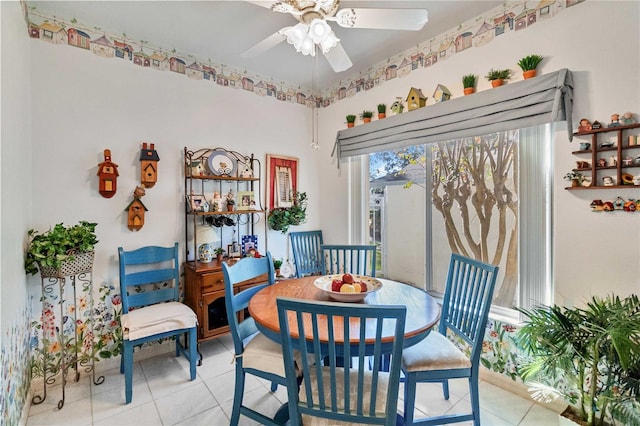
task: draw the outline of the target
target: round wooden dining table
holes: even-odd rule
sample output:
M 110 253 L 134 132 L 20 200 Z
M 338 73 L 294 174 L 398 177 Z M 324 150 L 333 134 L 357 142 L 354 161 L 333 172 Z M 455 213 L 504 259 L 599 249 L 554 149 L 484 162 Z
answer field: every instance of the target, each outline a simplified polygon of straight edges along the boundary
M 361 303 L 369 305 L 406 305 L 407 311 L 405 326 L 405 347 L 412 346 L 426 337 L 438 320 L 440 315 L 440 308 L 434 298 L 424 291 L 410 285 L 386 279 L 378 278 L 382 285 L 381 289 L 367 295 Z M 334 302 L 326 293 L 314 285 L 314 281 L 320 277 L 312 276 L 300 278 L 285 280 L 266 287 L 255 294 L 251 299 L 248 306 L 249 314 L 253 317 L 257 327 L 261 332 L 274 341 L 280 342 L 280 329 L 276 301 L 277 297 L 284 297 L 325 302 Z M 392 338 L 393 328 L 390 326 L 388 338 Z M 308 329 L 309 339 L 313 338 Z M 292 317 L 290 325 L 294 326 Z M 320 335 L 327 333 L 321 330 Z

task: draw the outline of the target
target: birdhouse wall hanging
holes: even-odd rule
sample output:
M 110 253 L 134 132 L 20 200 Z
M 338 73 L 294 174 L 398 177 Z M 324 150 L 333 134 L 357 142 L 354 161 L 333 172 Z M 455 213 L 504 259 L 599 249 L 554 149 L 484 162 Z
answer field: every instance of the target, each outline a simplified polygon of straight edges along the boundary
M 108 148 L 103 151 L 104 157 L 104 161 L 99 164 L 97 174 L 99 178 L 99 193 L 106 198 L 110 198 L 114 196 L 117 189 L 118 165 L 111 161 L 111 152 Z
M 159 157 L 154 148 L 154 144 L 152 142 L 149 148 L 146 142 L 143 145 L 140 156 L 141 166 L 141 184 L 146 188 L 150 188 L 154 186 L 157 181 L 157 162 L 159 161 Z
M 128 212 L 128 228 L 132 231 L 137 231 L 141 229 L 144 225 L 145 217 L 145 212 L 148 210 L 145 205 L 141 202 L 140 198 L 145 195 L 145 189 L 139 186 L 134 190 L 133 197 L 134 197 L 133 201 L 129 204 L 125 210 Z
M 427 97 L 423 95 L 420 89 L 412 87 L 409 92 L 406 99 L 407 105 L 407 110 L 411 111 L 425 106 Z

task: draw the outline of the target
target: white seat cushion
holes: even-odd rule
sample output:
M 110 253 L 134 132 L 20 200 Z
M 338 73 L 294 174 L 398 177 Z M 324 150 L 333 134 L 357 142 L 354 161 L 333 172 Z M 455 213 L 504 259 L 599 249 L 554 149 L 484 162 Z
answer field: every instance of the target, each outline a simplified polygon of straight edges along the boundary
M 376 414 L 384 416 L 384 411 L 386 407 L 386 398 L 388 387 L 388 373 L 384 372 L 379 372 L 378 385 L 376 399 Z M 302 415 L 303 425 L 326 426 L 341 425 L 343 426 L 360 424 L 356 423 L 344 422 L 317 417 Z M 371 382 L 372 376 L 371 371 L 366 371 L 364 377 L 364 392 L 363 409 L 365 413 L 369 411 L 370 405 Z M 351 410 L 355 410 L 357 401 L 357 371 L 350 371 L 350 382 L 352 385 L 350 391 Z M 344 409 L 344 389 L 340 382 L 336 385 L 338 390 L 337 401 L 339 409 Z M 329 367 L 323 367 L 322 371 L 325 388 L 331 381 Z M 313 400 L 317 403 L 318 391 L 317 382 L 315 379 L 312 383 Z M 307 401 L 304 383 L 300 386 L 300 401 L 304 403 Z M 339 378 L 343 376 L 343 368 L 336 369 Z M 325 400 L 327 404 L 331 404 L 328 392 Z M 315 368 L 311 371 L 315 372 Z
M 121 322 L 124 338 L 128 340 L 134 340 L 165 332 L 195 327 L 197 323 L 197 318 L 193 310 L 184 304 L 179 302 L 170 302 L 168 303 L 161 303 L 131 310 L 127 314 L 123 314 L 121 318 Z
M 284 363 L 282 349 L 282 345 L 268 338 L 261 333 L 256 333 L 249 342 L 245 344 L 244 351 L 242 355 L 243 361 L 243 368 L 251 368 L 275 374 L 285 378 Z
M 449 339 L 438 332 L 432 331 L 427 337 L 417 344 L 403 350 L 402 363 L 403 370 L 410 372 L 433 370 L 439 370 L 463 368 L 470 368 L 471 364 L 470 359 L 452 343 Z

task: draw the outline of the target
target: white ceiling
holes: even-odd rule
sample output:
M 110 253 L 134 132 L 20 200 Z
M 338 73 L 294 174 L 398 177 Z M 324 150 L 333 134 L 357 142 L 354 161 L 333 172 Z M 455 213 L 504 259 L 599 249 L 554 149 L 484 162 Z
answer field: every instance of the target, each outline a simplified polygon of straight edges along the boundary
M 27 1 L 28 6 L 35 6 L 37 11 L 68 21 L 74 20 L 88 28 L 96 28 L 94 34 L 102 32 L 112 35 L 125 35 L 132 44 L 144 40 L 151 46 L 193 55 L 197 59 L 203 60 L 256 74 L 277 83 L 281 82 L 311 88 L 313 67 L 316 63 L 315 88 L 332 87 L 342 79 L 367 71 L 373 65 L 405 50 L 426 42 L 437 35 L 453 30 L 460 24 L 500 5 L 503 1 L 467 0 L 445 1 L 421 0 L 399 1 L 351 1 L 343 0 L 339 7 L 410 8 L 427 8 L 430 20 L 421 31 L 398 31 L 363 29 L 345 29 L 331 22 L 333 29 L 354 64 L 349 70 L 336 74 L 321 55 L 317 59 L 297 53 L 293 47 L 285 42 L 255 58 L 243 59 L 239 54 L 283 27 L 298 23 L 291 15 L 278 13 L 244 1 Z

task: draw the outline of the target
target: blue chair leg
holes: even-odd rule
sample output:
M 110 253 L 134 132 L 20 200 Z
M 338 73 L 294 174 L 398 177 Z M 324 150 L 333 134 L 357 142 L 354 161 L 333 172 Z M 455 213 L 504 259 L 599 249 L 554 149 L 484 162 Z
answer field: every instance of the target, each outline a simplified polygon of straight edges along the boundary
M 413 424 L 414 418 L 416 391 L 417 381 L 415 375 L 409 373 L 405 373 L 404 394 L 404 422 L 407 426 Z
M 197 336 L 197 332 L 196 328 L 191 328 L 188 334 L 189 340 L 189 351 L 190 373 L 190 379 L 195 381 L 196 375 L 196 367 L 197 363 L 196 360 Z
M 123 344 L 124 348 L 122 355 L 124 367 L 125 381 L 125 400 L 126 404 L 131 403 L 132 399 L 132 387 L 133 353 L 133 346 L 130 341 L 125 340 Z
M 276 392 L 278 385 L 276 382 L 271 382 L 271 392 Z
M 474 426 L 480 426 L 480 415 L 479 398 L 478 379 L 477 375 L 472 374 L 469 378 L 469 382 L 470 398 L 473 418 Z
M 240 360 L 236 360 L 236 373 L 235 388 L 233 405 L 231 418 L 230 419 L 230 425 L 238 425 L 240 414 L 240 409 L 242 404 L 242 400 L 244 391 L 245 374 L 242 368 L 243 367 L 239 364 Z
M 450 396 L 449 391 L 449 384 L 448 380 L 443 380 L 442 383 L 443 391 L 443 395 L 445 400 L 448 400 Z

